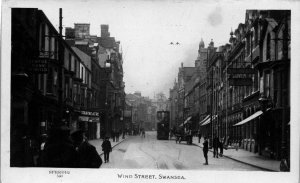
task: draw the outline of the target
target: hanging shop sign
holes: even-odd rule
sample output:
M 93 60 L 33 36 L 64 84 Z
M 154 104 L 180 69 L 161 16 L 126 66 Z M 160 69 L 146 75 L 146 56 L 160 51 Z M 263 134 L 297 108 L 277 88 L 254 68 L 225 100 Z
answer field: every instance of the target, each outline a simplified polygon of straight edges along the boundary
M 252 68 L 228 68 L 227 70 L 227 74 L 255 74 L 255 70 Z
M 229 78 L 228 81 L 229 81 L 229 85 L 232 86 L 252 86 L 253 83 L 252 78 Z
M 35 59 L 34 59 L 29 62 L 29 66 L 28 68 L 30 72 L 32 72 L 40 74 L 44 74 L 48 73 L 48 65 L 49 59 L 41 58 L 37 58 Z

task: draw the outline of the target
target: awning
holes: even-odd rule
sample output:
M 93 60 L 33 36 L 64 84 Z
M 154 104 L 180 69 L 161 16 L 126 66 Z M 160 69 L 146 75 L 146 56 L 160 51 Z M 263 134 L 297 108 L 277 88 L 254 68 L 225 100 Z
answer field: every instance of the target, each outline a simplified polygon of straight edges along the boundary
M 212 121 L 211 120 L 210 114 L 209 116 L 206 120 L 206 121 L 203 122 L 201 126 L 203 126 L 208 124 Z M 215 115 L 211 118 L 213 118 L 213 120 L 218 116 L 216 115 Z
M 244 124 L 258 117 L 262 114 L 264 113 L 260 110 L 261 111 L 258 111 L 247 118 L 232 126 L 236 126 Z
M 210 123 L 211 121 L 211 119 L 209 118 L 200 126 L 204 126 Z
M 199 125 L 205 122 L 210 116 L 211 115 L 207 115 L 204 119 L 199 122 Z
M 187 118 L 184 122 L 185 125 L 192 117 L 193 116 L 191 116 Z

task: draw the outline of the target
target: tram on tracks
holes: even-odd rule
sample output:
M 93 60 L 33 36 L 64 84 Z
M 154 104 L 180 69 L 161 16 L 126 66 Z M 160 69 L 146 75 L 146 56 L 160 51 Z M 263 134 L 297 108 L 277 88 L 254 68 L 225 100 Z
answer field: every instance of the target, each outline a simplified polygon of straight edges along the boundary
M 169 134 L 170 128 L 169 130 L 170 116 L 170 112 L 168 111 L 157 111 L 157 139 L 160 140 L 168 140 L 169 138 Z

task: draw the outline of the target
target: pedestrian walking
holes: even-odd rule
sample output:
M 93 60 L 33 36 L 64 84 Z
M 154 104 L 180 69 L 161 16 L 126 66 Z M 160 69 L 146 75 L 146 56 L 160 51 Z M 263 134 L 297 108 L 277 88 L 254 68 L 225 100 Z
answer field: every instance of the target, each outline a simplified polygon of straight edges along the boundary
M 213 157 L 216 158 L 214 157 L 218 158 L 218 149 L 220 142 L 219 143 L 219 139 L 216 135 L 215 138 L 213 140 Z
M 207 157 L 208 151 L 208 142 L 207 137 L 204 137 L 203 149 L 203 153 L 205 158 L 205 161 L 204 165 L 208 165 L 208 155 Z
M 112 147 L 110 141 L 109 142 L 109 137 L 106 137 L 102 144 L 102 150 L 104 153 L 104 157 L 105 163 L 109 162 L 109 153 L 112 151 Z
M 202 136 L 199 128 L 198 133 L 198 142 L 199 144 L 201 140 L 201 136 Z
M 45 149 L 45 145 L 47 141 L 48 137 L 47 134 L 42 134 L 41 137 L 41 139 L 39 151 L 38 166 L 40 166 L 44 163 L 42 162 L 44 159 Z
M 145 138 L 145 130 L 143 128 L 142 133 L 142 137 Z
M 102 164 L 102 160 L 95 147 L 92 145 L 87 141 L 83 131 L 82 130 L 78 130 L 71 134 L 71 137 L 73 141 L 73 143 L 78 153 L 78 163 L 77 167 L 80 168 L 99 168 Z
M 223 148 L 224 142 L 224 138 L 221 138 L 220 142 L 219 143 L 220 152 L 219 155 L 221 158 L 223 155 Z
M 115 137 L 116 134 L 114 130 L 111 132 L 111 133 L 113 141 L 114 142 L 115 142 L 116 136 Z
M 77 166 L 78 162 L 78 154 L 75 148 L 70 139 L 70 131 L 67 127 L 63 126 L 59 126 L 61 127 L 56 127 L 52 129 L 51 129 L 48 140 L 44 146 L 44 154 L 42 162 L 42 166 L 45 167 L 53 167 L 70 168 L 74 168 Z

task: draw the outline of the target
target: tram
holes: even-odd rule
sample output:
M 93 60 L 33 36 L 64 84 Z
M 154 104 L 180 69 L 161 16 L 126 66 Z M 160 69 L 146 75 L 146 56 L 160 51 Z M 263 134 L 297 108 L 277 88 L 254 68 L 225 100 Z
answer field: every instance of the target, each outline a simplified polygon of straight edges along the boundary
M 170 116 L 170 112 L 168 111 L 157 111 L 157 139 L 160 140 L 168 140 L 169 138 L 169 130 Z

